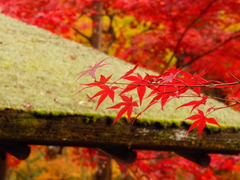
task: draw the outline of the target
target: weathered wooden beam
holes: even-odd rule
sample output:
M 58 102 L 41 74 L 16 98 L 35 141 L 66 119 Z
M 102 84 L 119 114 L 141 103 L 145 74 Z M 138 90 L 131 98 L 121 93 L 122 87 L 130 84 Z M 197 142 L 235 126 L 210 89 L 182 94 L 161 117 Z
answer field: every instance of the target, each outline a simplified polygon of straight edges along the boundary
M 4 110 L 0 111 L 0 141 L 3 145 L 4 143 L 31 144 L 53 145 L 72 146 L 94 147 L 106 149 L 110 148 L 144 149 L 153 150 L 168 150 L 182 152 L 182 151 L 189 152 L 214 153 L 235 154 L 240 152 L 240 135 L 239 130 L 229 128 L 225 130 L 220 130 L 217 132 L 212 132 L 205 130 L 203 134 L 203 138 L 199 139 L 197 133 L 190 133 L 187 137 L 185 134 L 189 125 L 182 124 L 179 128 L 173 126 L 165 128 L 156 123 L 150 124 L 142 124 L 137 122 L 133 125 L 122 120 L 114 125 L 112 125 L 112 118 L 107 116 L 83 115 L 42 115 L 37 113 L 8 109 Z

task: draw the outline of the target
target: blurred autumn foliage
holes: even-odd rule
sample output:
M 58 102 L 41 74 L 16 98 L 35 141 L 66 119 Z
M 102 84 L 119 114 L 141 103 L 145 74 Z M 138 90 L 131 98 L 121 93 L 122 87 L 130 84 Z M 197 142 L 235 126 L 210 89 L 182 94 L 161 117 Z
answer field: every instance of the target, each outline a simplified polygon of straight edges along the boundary
M 27 23 L 32 24 L 73 40 L 98 49 L 110 55 L 114 55 L 132 63 L 137 63 L 144 67 L 160 73 L 173 66 L 181 67 L 190 72 L 194 72 L 204 69 L 208 72 L 208 78 L 226 81 L 232 81 L 240 78 L 240 53 L 240 0 L 204 0 L 200 1 L 186 0 L 133 0 L 129 1 L 119 0 L 42 0 L 35 1 L 29 0 L 0 0 L 0 5 L 2 12 Z M 112 159 L 112 179 L 136 179 L 140 180 L 151 179 L 195 179 L 199 180 L 240 179 L 240 171 L 239 156 L 211 155 L 212 160 L 209 167 L 203 168 L 170 152 L 138 151 L 138 160 L 132 164 L 121 164 Z M 47 147 L 35 146 L 33 150 L 31 156 L 28 160 L 20 162 L 12 158 L 8 158 L 9 169 L 8 173 L 9 179 L 51 179 L 64 179 L 68 180 L 83 179 L 93 179 L 96 172 L 99 168 L 98 160 L 105 161 L 104 157 L 95 150 L 84 148 L 64 148 L 62 154 L 52 158 L 47 157 L 46 153 Z M 218 91 L 216 95 L 223 96 L 222 92 Z
M 171 180 L 176 179 L 203 180 L 207 179 L 214 180 L 222 179 L 223 180 L 231 179 L 235 180 L 239 179 L 240 171 L 240 166 L 239 164 L 240 156 L 219 155 L 213 154 L 211 156 L 212 161 L 209 167 L 204 168 L 177 155 L 171 152 L 143 151 L 138 151 L 137 161 L 132 164 L 128 164 L 118 163 L 116 160 L 112 159 L 112 170 L 111 179 L 135 179 L 142 180 L 149 179 L 153 180 L 164 179 Z M 8 179 L 25 180 L 57 180 L 62 179 L 67 180 L 94 179 L 95 174 L 98 169 L 98 158 L 103 159 L 107 158 L 99 156 L 97 150 L 86 148 L 80 148 L 72 147 L 64 148 L 63 152 L 52 159 L 46 156 L 46 146 L 32 146 L 32 152 L 29 158 L 24 161 L 17 161 L 17 164 L 9 164 L 8 175 Z M 13 156 L 7 160 L 14 161 Z
M 78 149 L 80 148 L 65 148 L 61 155 L 56 153 L 54 157 L 50 157 L 47 152 L 49 151 L 48 147 L 44 146 L 32 146 L 32 152 L 30 156 L 27 160 L 23 161 L 17 160 L 13 157 L 8 158 L 8 164 L 9 168 L 8 173 L 8 179 L 15 179 L 44 180 L 51 179 L 55 180 L 62 179 L 90 179 L 95 171 L 96 171 L 96 167 L 97 163 L 96 156 L 94 161 L 94 155 L 96 151 L 90 149 L 84 148 Z M 93 152 L 93 154 L 90 153 Z

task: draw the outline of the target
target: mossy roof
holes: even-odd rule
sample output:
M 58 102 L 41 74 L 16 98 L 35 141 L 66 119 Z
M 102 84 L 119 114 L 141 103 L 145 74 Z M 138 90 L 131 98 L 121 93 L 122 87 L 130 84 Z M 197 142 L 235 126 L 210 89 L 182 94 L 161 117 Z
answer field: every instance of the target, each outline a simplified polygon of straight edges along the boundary
M 93 49 L 80 44 L 60 37 L 47 31 L 0 14 L 0 80 L 1 84 L 0 89 L 0 99 L 1 119 L 7 122 L 3 117 L 6 115 L 19 120 L 19 116 L 31 119 L 39 119 L 43 116 L 47 118 L 64 117 L 84 117 L 84 122 L 104 119 L 111 122 L 117 111 L 106 110 L 106 107 L 112 105 L 110 101 L 103 104 L 103 106 L 96 111 L 96 101 L 88 101 L 86 94 L 92 95 L 95 90 L 88 90 L 77 93 L 75 92 L 81 88 L 80 83 L 87 83 L 92 82 L 91 76 L 86 76 L 74 83 L 74 79 L 79 72 L 89 68 L 92 65 L 107 57 L 106 63 L 112 64 L 101 68 L 97 71 L 97 75 L 103 74 L 107 76 L 112 74 L 117 78 L 134 66 L 122 60 L 112 57 Z M 188 107 L 177 110 L 175 108 L 184 103 L 188 102 L 190 99 L 179 100 L 173 101 L 166 106 L 164 111 L 159 111 L 158 107 L 147 112 L 142 117 L 137 123 L 142 128 L 154 125 L 154 129 L 158 125 L 161 127 L 177 127 L 177 133 L 166 137 L 170 139 L 183 138 L 193 138 L 193 136 L 184 136 L 186 129 L 185 125 L 190 123 L 184 120 L 186 117 L 190 116 Z M 209 130 L 218 132 L 223 130 L 226 131 L 230 129 L 235 135 L 239 128 L 239 113 L 229 108 L 217 112 L 213 115 L 222 126 L 222 130 L 214 126 L 209 128 Z M 212 99 L 209 106 L 213 105 L 220 106 L 224 105 Z M 143 73 L 147 70 L 139 69 L 139 73 Z M 193 139 L 197 139 L 196 132 Z M 148 131 L 147 128 L 145 133 L 146 135 Z

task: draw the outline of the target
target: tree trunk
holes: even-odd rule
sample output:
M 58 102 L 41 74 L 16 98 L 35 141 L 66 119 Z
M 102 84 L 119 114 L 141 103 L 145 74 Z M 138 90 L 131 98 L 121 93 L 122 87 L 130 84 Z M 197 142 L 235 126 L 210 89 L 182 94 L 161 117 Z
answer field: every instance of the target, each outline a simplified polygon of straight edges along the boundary
M 92 35 L 90 39 L 90 40 L 92 47 L 98 50 L 102 49 L 101 48 L 102 32 L 102 26 L 101 19 L 103 3 L 98 1 L 94 1 L 93 4 L 93 10 L 95 11 L 92 16 L 92 24 L 93 22 L 92 31 Z M 95 175 L 95 180 L 111 180 L 112 169 L 111 158 L 107 156 L 106 158 L 107 158 L 106 160 L 100 159 L 99 158 L 98 166 L 98 170 Z M 101 156 L 106 156 L 106 155 L 101 152 L 99 152 Z
M 94 12 L 91 18 L 92 18 L 93 27 L 92 28 L 92 35 L 90 39 L 90 42 L 93 48 L 94 47 L 96 49 L 100 50 L 101 48 L 101 41 L 102 37 L 101 39 L 102 33 L 102 24 L 101 19 L 103 3 L 98 1 L 94 1 L 93 4 L 93 10 Z

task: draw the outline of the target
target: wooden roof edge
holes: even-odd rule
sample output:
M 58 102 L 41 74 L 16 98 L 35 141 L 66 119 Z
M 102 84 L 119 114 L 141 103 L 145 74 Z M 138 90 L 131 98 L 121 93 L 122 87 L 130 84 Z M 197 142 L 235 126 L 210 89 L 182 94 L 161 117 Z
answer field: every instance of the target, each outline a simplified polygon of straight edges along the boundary
M 15 112 L 9 109 L 4 112 L 0 111 L 0 142 L 3 144 L 31 144 L 50 145 L 73 146 L 104 148 L 110 147 L 115 148 L 136 149 L 159 150 L 184 151 L 229 154 L 236 154 L 240 152 L 240 134 L 238 130 L 232 129 L 227 129 L 223 131 L 213 132 L 205 130 L 201 139 L 198 136 L 196 132 L 192 132 L 187 136 L 185 135 L 189 126 L 186 124 L 179 127 L 162 127 L 155 124 L 151 124 L 143 126 L 137 122 L 133 125 L 123 120 L 113 126 L 110 117 L 103 117 L 93 121 L 85 116 L 54 116 L 36 115 L 22 111 Z

